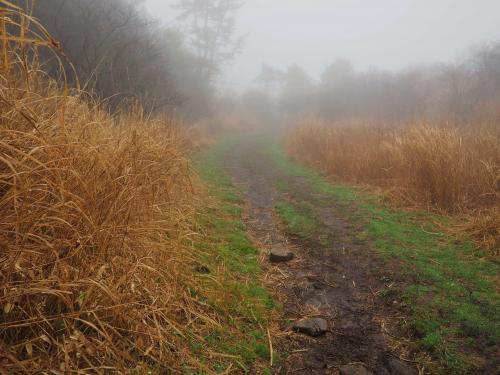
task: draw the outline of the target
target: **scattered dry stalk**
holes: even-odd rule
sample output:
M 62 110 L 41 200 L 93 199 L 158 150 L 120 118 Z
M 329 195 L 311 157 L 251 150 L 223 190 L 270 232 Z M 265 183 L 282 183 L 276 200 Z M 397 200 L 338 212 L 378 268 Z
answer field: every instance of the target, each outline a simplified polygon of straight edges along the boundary
M 142 374 L 146 369 L 175 370 L 181 363 L 190 368 L 209 370 L 187 349 L 187 324 L 191 333 L 216 321 L 214 312 L 187 293 L 191 249 L 185 245 L 185 239 L 193 234 L 195 208 L 186 134 L 170 120 L 152 119 L 137 107 L 114 118 L 77 89 L 71 91 L 45 76 L 38 65 L 38 47 L 57 49 L 57 45 L 37 22 L 9 2 L 0 0 L 1 61 L 0 96 L 0 373 L 125 373 L 135 369 Z

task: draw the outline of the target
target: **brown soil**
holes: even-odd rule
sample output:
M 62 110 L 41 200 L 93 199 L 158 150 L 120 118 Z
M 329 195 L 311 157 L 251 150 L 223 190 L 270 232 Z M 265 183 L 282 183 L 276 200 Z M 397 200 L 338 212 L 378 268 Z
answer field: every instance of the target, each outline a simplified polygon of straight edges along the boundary
M 259 151 L 260 143 L 249 138 L 232 148 L 226 156 L 226 168 L 235 183 L 242 191 L 246 201 L 245 219 L 250 236 L 265 250 L 277 245 L 287 246 L 295 252 L 296 257 L 293 261 L 276 265 L 264 260 L 269 290 L 283 305 L 283 320 L 280 333 L 273 336 L 274 346 L 284 357 L 275 369 L 276 374 L 338 374 L 341 366 L 349 364 L 361 364 L 375 375 L 417 374 L 415 364 L 408 360 L 407 337 L 399 322 L 405 317 L 398 308 L 399 302 L 392 299 L 388 293 L 380 294 L 381 290 L 390 290 L 388 264 L 384 263 L 371 252 L 367 243 L 356 239 L 357 226 L 348 221 L 346 213 L 356 208 L 333 201 L 331 196 L 314 193 L 306 180 L 299 176 L 290 176 L 280 169 L 270 156 Z M 288 234 L 275 212 L 277 201 L 299 200 L 313 207 L 330 240 L 294 237 Z M 292 321 L 306 317 L 321 317 L 328 320 L 330 329 L 325 336 L 314 338 L 291 332 Z M 286 194 L 275 187 L 277 180 L 292 188 L 293 194 Z

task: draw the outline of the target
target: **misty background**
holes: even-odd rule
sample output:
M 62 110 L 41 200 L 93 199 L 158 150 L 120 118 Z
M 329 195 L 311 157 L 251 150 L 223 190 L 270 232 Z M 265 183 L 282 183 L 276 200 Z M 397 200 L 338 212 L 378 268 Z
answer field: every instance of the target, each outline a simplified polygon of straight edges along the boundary
M 266 1 L 261 0 L 45 0 L 34 4 L 33 13 L 60 44 L 65 57 L 66 71 L 73 71 L 87 91 L 101 98 L 113 111 L 120 111 L 132 102 L 138 102 L 149 111 L 163 113 L 184 119 L 189 123 L 211 119 L 212 123 L 239 122 L 249 127 L 287 124 L 306 117 L 333 122 L 344 121 L 364 121 L 402 123 L 417 120 L 462 124 L 474 122 L 496 121 L 500 119 L 500 2 L 490 0 L 466 1 L 446 0 L 432 1 L 398 0 L 365 1 L 357 0 L 311 1 L 287 0 Z M 54 77 L 59 70 L 58 60 L 46 55 L 46 70 Z M 30 7 L 31 1 L 17 0 L 17 4 Z
M 340 58 L 351 60 L 356 69 L 364 70 L 372 68 L 399 70 L 416 65 L 443 62 L 453 62 L 462 57 L 470 49 L 500 38 L 500 2 L 493 0 L 380 0 L 376 1 L 362 0 L 248 0 L 236 16 L 238 32 L 247 36 L 242 53 L 224 71 L 223 83 L 229 87 L 241 90 L 253 84 L 263 62 L 285 70 L 292 62 L 302 66 L 314 79 L 318 79 L 328 64 Z M 170 26 L 175 26 L 176 11 L 171 7 L 175 0 L 146 0 L 145 5 L 150 13 Z

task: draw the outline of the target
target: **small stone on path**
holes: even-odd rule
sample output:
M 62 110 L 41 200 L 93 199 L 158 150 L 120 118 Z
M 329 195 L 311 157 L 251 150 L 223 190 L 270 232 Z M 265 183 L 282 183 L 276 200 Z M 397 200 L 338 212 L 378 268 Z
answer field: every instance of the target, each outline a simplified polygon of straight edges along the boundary
M 309 319 L 303 319 L 296 322 L 293 326 L 293 330 L 296 332 L 305 334 L 312 337 L 317 337 L 325 334 L 328 330 L 328 324 L 326 320 L 321 318 L 313 318 Z
M 339 368 L 340 372 L 339 370 L 340 375 L 373 375 L 373 374 L 360 365 L 346 365 Z
M 294 253 L 293 253 L 284 247 L 282 246 L 276 246 L 271 249 L 270 254 L 270 261 L 274 263 L 284 262 L 288 262 L 294 258 Z

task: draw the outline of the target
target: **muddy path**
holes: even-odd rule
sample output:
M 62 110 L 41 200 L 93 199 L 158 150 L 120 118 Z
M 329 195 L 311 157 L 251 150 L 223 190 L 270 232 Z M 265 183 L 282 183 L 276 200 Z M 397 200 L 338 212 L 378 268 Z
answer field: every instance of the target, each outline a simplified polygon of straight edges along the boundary
M 367 243 L 356 238 L 358 226 L 347 219 L 346 213 L 355 208 L 313 191 L 308 180 L 282 170 L 270 154 L 263 151 L 262 143 L 259 139 L 249 138 L 234 145 L 225 157 L 225 167 L 235 184 L 242 192 L 246 202 L 245 219 L 249 234 L 265 251 L 281 246 L 294 251 L 295 257 L 292 261 L 275 264 L 266 259 L 265 264 L 269 290 L 283 305 L 284 318 L 280 328 L 281 332 L 273 338 L 276 349 L 286 354 L 274 372 L 280 374 L 361 374 L 402 375 L 418 373 L 414 364 L 407 359 L 405 332 L 400 329 L 401 312 L 392 306 L 391 296 L 379 291 L 387 289 L 387 281 L 391 271 L 371 252 Z M 314 209 L 322 234 L 304 238 L 288 233 L 275 208 L 278 202 L 298 202 Z M 309 318 L 322 318 L 328 323 L 326 333 L 318 337 L 312 337 L 303 333 L 296 333 L 293 328 L 295 321 Z

